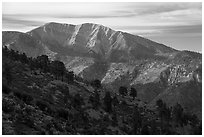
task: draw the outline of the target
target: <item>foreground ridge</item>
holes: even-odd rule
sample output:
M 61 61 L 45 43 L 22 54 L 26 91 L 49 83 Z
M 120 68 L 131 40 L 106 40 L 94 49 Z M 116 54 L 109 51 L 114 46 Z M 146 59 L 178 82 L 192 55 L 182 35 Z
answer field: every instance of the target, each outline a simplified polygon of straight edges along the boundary
M 196 115 L 193 115 L 185 111 L 179 103 L 176 103 L 173 107 L 168 107 L 165 102 L 160 99 L 156 101 L 155 106 L 151 108 L 137 96 L 138 91 L 133 87 L 129 89 L 125 87 L 120 86 L 118 93 L 115 94 L 101 85 L 100 80 L 87 81 L 73 74 L 73 72 L 66 70 L 64 64 L 60 61 L 52 61 L 48 59 L 48 56 L 44 55 L 34 58 L 30 58 L 25 55 L 25 53 L 21 54 L 17 51 L 9 50 L 6 46 L 3 50 L 3 66 L 2 111 L 3 134 L 45 134 L 54 135 L 73 134 L 98 134 L 102 135 L 109 134 L 127 134 L 131 135 L 136 134 L 143 134 L 147 135 L 152 134 L 202 134 L 201 130 L 202 130 L 201 122 Z M 194 83 L 192 80 L 191 87 Z

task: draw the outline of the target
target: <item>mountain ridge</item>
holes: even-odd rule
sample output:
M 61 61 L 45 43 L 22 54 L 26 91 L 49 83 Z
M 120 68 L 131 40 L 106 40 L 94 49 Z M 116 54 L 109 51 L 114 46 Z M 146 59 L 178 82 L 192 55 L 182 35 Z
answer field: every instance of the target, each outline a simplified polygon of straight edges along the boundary
M 170 49 L 170 51 L 172 50 L 173 52 L 180 51 L 175 49 L 174 49 L 158 42 L 153 41 L 149 39 L 136 35 L 131 34 L 126 32 L 118 31 L 116 31 L 108 27 L 102 26 L 104 25 L 89 23 L 85 23 L 76 25 L 63 23 L 50 22 L 48 23 L 47 23 L 39 27 L 25 33 L 27 34 L 31 36 L 32 36 L 32 31 L 35 31 L 36 29 L 43 28 L 47 26 L 59 26 L 57 27 L 62 26 L 66 27 L 69 26 L 75 27 L 78 26 L 88 26 L 86 25 L 96 26 L 100 28 L 102 27 L 103 28 L 107 28 L 105 29 L 110 30 L 114 32 L 114 33 L 118 33 L 124 35 L 128 35 L 132 37 L 136 37 L 140 39 L 146 40 L 147 42 L 145 43 L 151 43 L 151 42 L 155 43 L 154 45 L 155 47 L 155 44 L 161 45 L 167 47 L 165 48 Z M 17 34 L 17 32 L 18 31 L 3 31 L 3 33 L 12 32 L 16 32 Z M 22 32 L 18 32 L 18 33 L 24 33 Z M 193 52 L 195 51 L 190 51 Z
M 2 69 L 3 73 L 2 80 L 2 134 L 38 134 L 47 135 L 51 134 L 55 135 L 86 134 L 126 134 L 130 135 L 137 134 L 141 135 L 146 134 L 198 134 L 202 134 L 202 122 L 196 115 L 185 110 L 186 106 L 182 107 L 180 102 L 170 107 L 165 104 L 167 100 L 163 101 L 156 98 L 156 105 L 151 107 L 141 100 L 137 95 L 137 90 L 134 88 L 128 89 L 122 86 L 118 93 L 114 93 L 100 84 L 100 81 L 96 80 L 89 82 L 83 79 L 64 69 L 58 70 L 56 62 L 64 65 L 62 62 L 49 60 L 45 54 L 36 58 L 29 58 L 24 54 L 18 52 L 4 47 L 2 50 Z M 193 94 L 189 94 L 192 87 L 199 88 L 192 82 L 187 84 L 190 90 L 182 92 L 192 98 Z M 197 106 L 195 108 L 194 104 L 203 104 L 197 99 L 193 105 L 190 101 L 187 107 L 193 108 L 194 111 L 201 106 Z M 125 89 L 131 93 L 125 94 L 121 89 Z M 197 68 L 197 72 L 199 75 L 201 69 Z M 123 66 L 121 62 L 120 64 L 121 68 Z M 55 67 L 57 69 L 48 69 Z M 64 70 L 64 74 L 60 73 Z M 195 92 L 199 92 L 198 88 Z M 196 73 L 195 78 L 198 76 Z
M 177 102 L 181 102 L 181 105 L 188 106 L 189 102 L 196 106 L 195 100 L 201 101 L 202 97 L 199 96 L 202 91 L 199 87 L 202 82 L 202 73 L 197 73 L 197 67 L 202 66 L 202 54 L 189 51 L 180 51 L 138 36 L 119 31 L 115 31 L 109 28 L 95 24 L 86 23 L 79 25 L 71 25 L 55 23 L 48 23 L 21 35 L 24 36 L 19 38 L 17 34 L 10 34 L 7 32 L 3 32 L 3 46 L 7 46 L 13 49 L 21 52 L 25 52 L 28 56 L 35 57 L 46 54 L 51 60 L 59 60 L 63 62 L 68 70 L 72 71 L 76 74 L 84 79 L 89 80 L 98 79 L 113 92 L 117 92 L 120 86 L 135 87 L 138 91 L 138 96 L 143 100 L 147 102 L 151 105 L 155 98 L 169 98 L 167 105 L 173 105 Z M 188 91 L 188 95 L 194 94 L 194 90 L 189 91 L 188 83 L 192 84 L 196 91 L 195 96 L 190 97 L 185 95 L 181 90 Z M 194 111 L 199 113 L 203 110 L 198 107 Z
M 27 33 L 35 38 L 39 39 L 43 39 L 42 41 L 48 45 L 52 45 L 50 46 L 54 49 L 56 48 L 51 44 L 46 41 L 51 41 L 50 38 L 52 38 L 52 42 L 58 47 L 60 46 L 64 48 L 70 48 L 76 52 L 77 51 L 81 51 L 79 52 L 87 54 L 91 51 L 97 54 L 97 55 L 106 56 L 106 58 L 111 58 L 115 56 L 117 57 L 118 56 L 114 54 L 121 54 L 121 50 L 125 53 L 123 59 L 124 57 L 127 61 L 128 56 L 133 56 L 134 58 L 134 50 L 139 50 L 136 48 L 145 52 L 147 51 L 147 55 L 150 54 L 155 53 L 159 50 L 158 49 L 154 49 L 155 45 L 159 45 L 156 47 L 161 47 L 165 46 L 163 44 L 159 44 L 154 42 L 146 39 L 142 39 L 142 37 L 137 36 L 126 33 L 124 33 L 120 31 L 115 31 L 107 27 L 98 24 L 94 24 L 88 23 L 77 25 L 61 24 L 51 22 L 53 23 L 48 23 L 42 26 L 32 30 L 28 32 Z M 169 47 L 168 48 L 164 47 L 164 49 L 168 51 L 166 52 L 172 51 L 176 51 Z M 141 43 L 140 41 L 145 41 L 143 40 L 147 40 L 147 42 L 142 44 Z M 148 44 L 152 42 L 154 46 L 148 46 L 152 44 Z M 58 35 L 63 35 L 59 37 L 58 36 Z M 132 42 L 132 39 L 136 39 L 134 40 Z M 132 54 L 130 53 L 133 52 Z

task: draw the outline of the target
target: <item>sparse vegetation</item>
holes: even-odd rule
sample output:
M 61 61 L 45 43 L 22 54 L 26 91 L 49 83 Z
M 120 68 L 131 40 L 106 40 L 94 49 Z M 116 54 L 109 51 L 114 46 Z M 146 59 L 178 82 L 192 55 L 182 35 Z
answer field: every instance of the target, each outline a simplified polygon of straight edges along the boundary
M 3 74 L 2 89 L 2 123 L 3 127 L 2 132 L 4 134 L 51 134 L 59 135 L 82 134 L 138 134 L 136 135 L 144 134 L 148 135 L 157 134 L 202 134 L 202 122 L 198 119 L 196 115 L 186 112 L 179 103 L 171 107 L 166 105 L 166 103 L 162 100 L 158 100 L 153 108 L 150 108 L 146 105 L 141 105 L 142 103 L 137 96 L 137 90 L 133 88 L 130 89 L 130 95 L 129 97 L 127 87 L 120 87 L 119 91 L 120 95 L 114 94 L 105 89 L 99 80 L 89 83 L 84 84 L 82 80 L 80 82 L 75 79 L 73 72 L 66 71 L 63 63 L 59 61 L 51 61 L 45 56 L 38 57 L 37 59 L 27 57 L 23 54 L 3 48 L 3 64 L 7 61 L 14 66 L 6 71 L 7 66 L 3 65 L 3 70 L 8 72 Z M 83 85 L 87 85 L 93 88 L 88 88 Z M 132 100 L 131 98 L 137 98 L 137 99 Z M 131 101 L 127 100 L 130 97 Z
M 119 94 L 123 96 L 123 97 L 127 95 L 128 92 L 127 87 L 121 86 L 119 89 Z

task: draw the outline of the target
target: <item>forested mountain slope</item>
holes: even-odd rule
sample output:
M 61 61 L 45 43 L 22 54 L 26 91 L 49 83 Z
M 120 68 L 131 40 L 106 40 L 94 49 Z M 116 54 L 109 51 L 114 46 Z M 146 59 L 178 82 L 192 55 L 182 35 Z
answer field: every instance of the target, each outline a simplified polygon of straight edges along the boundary
M 55 134 L 65 135 L 74 134 L 98 134 L 102 135 L 107 134 L 131 134 L 129 135 L 138 134 L 201 134 L 202 127 L 201 122 L 196 115 L 188 113 L 178 103 L 172 107 L 168 107 L 164 101 L 160 100 L 156 100 L 154 106 L 150 107 L 137 96 L 137 90 L 134 88 L 128 89 L 125 87 L 120 87 L 116 94 L 102 86 L 99 80 L 87 81 L 77 76 L 72 72 L 65 69 L 65 65 L 60 61 L 52 61 L 48 59 L 48 56 L 43 55 L 36 58 L 30 58 L 25 55 L 5 47 L 3 50 L 3 57 L 2 98 L 2 128 L 3 134 Z
M 61 61 L 65 64 L 65 68 L 69 71 L 73 71 L 76 76 L 85 81 L 99 80 L 103 86 L 109 90 L 112 94 L 118 93 L 119 88 L 122 86 L 129 88 L 134 87 L 137 91 L 137 96 L 150 107 L 155 105 L 156 100 L 160 99 L 165 100 L 168 106 L 173 106 L 177 103 L 181 104 L 185 111 L 196 114 L 201 120 L 202 112 L 202 54 L 189 51 L 180 51 L 142 37 L 119 31 L 116 31 L 102 25 L 87 23 L 79 25 L 63 24 L 51 22 L 25 33 L 15 32 L 3 32 L 2 44 L 9 49 L 12 49 L 21 53 L 25 53 L 26 56 L 36 58 L 41 55 L 47 55 L 49 59 L 53 61 L 56 60 Z

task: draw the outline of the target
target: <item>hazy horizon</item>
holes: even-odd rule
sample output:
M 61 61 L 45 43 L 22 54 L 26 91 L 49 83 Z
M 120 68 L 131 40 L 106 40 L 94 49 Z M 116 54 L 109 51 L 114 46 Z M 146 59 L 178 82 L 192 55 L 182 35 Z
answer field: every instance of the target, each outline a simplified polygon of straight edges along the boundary
M 103 25 L 111 28 L 118 31 L 122 31 L 141 36 L 166 45 L 179 50 L 189 50 L 198 52 L 202 53 L 202 3 L 135 3 L 126 2 L 120 3 L 52 3 L 14 3 L 16 2 L 4 3 L 3 1 L 2 8 L 2 31 L 18 31 L 25 32 L 40 26 L 46 23 L 50 22 L 54 22 L 71 24 L 75 25 L 85 23 L 94 23 Z

